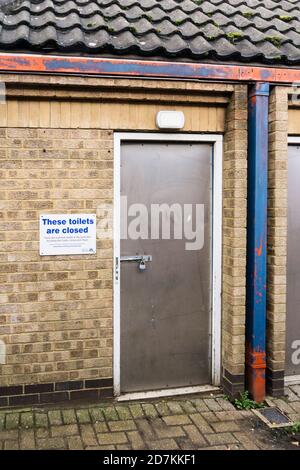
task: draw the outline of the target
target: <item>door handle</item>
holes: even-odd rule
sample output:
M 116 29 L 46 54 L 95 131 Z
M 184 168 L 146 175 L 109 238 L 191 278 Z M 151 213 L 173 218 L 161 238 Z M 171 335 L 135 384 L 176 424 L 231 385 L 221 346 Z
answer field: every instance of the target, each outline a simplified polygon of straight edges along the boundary
M 133 261 L 138 262 L 148 262 L 152 261 L 152 255 L 135 255 L 131 256 L 121 256 L 120 259 L 121 262 L 129 262 Z

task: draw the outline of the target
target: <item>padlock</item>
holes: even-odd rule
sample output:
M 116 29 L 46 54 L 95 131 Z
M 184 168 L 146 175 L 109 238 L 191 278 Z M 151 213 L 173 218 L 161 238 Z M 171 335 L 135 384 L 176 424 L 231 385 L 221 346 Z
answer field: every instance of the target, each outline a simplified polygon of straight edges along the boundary
M 145 271 L 146 269 L 146 264 L 144 260 L 141 260 L 140 264 L 139 265 L 139 270 L 141 271 Z

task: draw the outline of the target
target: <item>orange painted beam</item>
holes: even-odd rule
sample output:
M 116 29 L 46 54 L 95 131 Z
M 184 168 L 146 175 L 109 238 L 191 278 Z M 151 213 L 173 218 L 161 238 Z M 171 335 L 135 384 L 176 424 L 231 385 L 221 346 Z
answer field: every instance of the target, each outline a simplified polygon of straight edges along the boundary
M 65 74 L 98 75 L 169 78 L 196 79 L 220 81 L 259 81 L 275 83 L 290 84 L 300 81 L 300 69 L 242 65 L 206 64 L 179 62 L 139 60 L 101 58 L 89 57 L 77 57 L 28 54 L 2 53 L 0 57 L 0 72 L 30 73 Z

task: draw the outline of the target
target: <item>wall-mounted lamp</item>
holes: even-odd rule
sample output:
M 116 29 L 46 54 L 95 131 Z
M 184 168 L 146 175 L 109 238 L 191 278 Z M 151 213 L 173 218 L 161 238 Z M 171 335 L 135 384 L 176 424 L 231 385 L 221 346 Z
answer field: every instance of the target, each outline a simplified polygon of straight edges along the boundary
M 183 128 L 185 124 L 185 117 L 183 112 L 179 111 L 161 111 L 157 113 L 156 120 L 156 124 L 159 129 L 161 129 L 178 130 Z

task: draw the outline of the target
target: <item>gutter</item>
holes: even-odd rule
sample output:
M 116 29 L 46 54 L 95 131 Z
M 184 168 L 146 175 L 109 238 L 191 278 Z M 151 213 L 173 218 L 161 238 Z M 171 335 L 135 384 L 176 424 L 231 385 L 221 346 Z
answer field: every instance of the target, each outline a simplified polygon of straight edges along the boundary
M 300 69 L 282 68 L 258 66 L 240 65 L 206 64 L 162 61 L 158 61 L 106 58 L 38 55 L 32 54 L 0 53 L 0 72 L 28 73 L 71 74 L 97 75 L 140 78 L 147 77 L 154 78 L 193 79 L 242 82 L 259 81 L 277 84 L 291 84 L 295 82 L 300 82 Z

